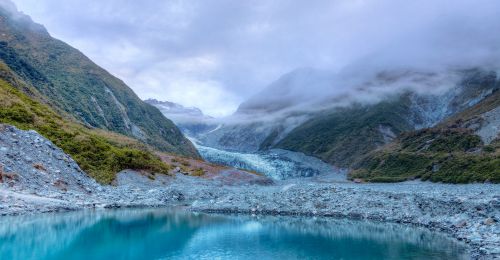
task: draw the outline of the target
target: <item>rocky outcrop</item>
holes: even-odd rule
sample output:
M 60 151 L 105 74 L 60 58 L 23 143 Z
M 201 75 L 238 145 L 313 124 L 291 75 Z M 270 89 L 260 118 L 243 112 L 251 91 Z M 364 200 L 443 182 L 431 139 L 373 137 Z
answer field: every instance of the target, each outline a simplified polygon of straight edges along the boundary
M 481 116 L 484 121 L 480 128 L 476 131 L 477 135 L 479 135 L 485 144 L 489 144 L 494 140 L 498 138 L 499 140 L 500 138 L 499 134 L 500 132 L 500 107 L 498 107 L 482 115 Z
M 44 196 L 45 195 L 57 193 L 70 192 L 84 196 L 92 193 L 100 188 L 99 184 L 85 174 L 74 160 L 51 142 L 32 130 L 28 131 L 22 131 L 12 126 L 4 125 L 0 125 L 0 166 L 3 170 L 3 174 L 7 176 L 11 175 L 17 177 L 8 179 L 4 178 L 3 185 L 13 188 L 15 191 L 17 187 L 29 188 L 30 192 Z
M 130 179 L 126 185 L 109 186 L 101 185 L 82 171 L 74 160 L 51 142 L 32 130 L 28 131 L 20 130 L 12 126 L 0 125 L 0 215 L 20 214 L 102 207 L 161 206 L 170 198 L 169 191 L 158 189 L 158 185 L 165 185 L 165 180 L 169 182 L 172 178 L 162 174 L 156 182 L 146 177 L 134 171 L 133 175 L 141 176 L 147 184 L 142 186 L 135 182 L 135 178 L 129 177 L 128 171 L 118 173 L 117 180 Z

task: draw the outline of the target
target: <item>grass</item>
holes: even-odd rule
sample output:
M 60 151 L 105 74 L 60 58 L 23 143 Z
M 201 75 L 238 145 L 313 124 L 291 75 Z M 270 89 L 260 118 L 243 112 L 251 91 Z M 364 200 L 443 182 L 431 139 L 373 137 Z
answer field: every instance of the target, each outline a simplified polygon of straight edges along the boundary
M 80 167 L 99 182 L 105 184 L 111 183 L 119 171 L 126 169 L 144 170 L 151 172 L 168 174 L 170 166 L 161 161 L 147 146 L 133 139 L 118 134 L 100 130 L 95 130 L 87 128 L 68 117 L 61 116 L 48 106 L 29 97 L 3 80 L 0 80 L 0 123 L 13 125 L 21 129 L 33 129 L 50 140 L 56 145 L 73 157 Z
M 190 173 L 191 177 L 192 176 L 200 177 L 205 175 L 205 171 L 204 169 L 200 167 L 201 168 L 197 168 Z
M 468 129 L 456 128 L 435 128 L 426 129 L 405 134 L 394 143 L 370 154 L 358 162 L 355 166 L 355 170 L 350 173 L 350 178 L 357 178 L 373 182 L 388 182 L 403 181 L 418 178 L 435 182 L 456 183 L 489 182 L 500 183 L 500 145 L 496 143 L 486 146 L 481 142 L 480 138 Z

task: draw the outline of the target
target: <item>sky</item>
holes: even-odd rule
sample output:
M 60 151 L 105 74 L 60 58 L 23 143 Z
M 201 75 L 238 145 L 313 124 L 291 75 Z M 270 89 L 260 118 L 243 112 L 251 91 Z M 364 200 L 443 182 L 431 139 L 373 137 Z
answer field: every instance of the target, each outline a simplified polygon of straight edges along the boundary
M 228 115 L 235 111 L 239 104 L 257 93 L 282 75 L 297 68 L 315 68 L 333 71 L 350 71 L 356 73 L 362 69 L 373 68 L 386 70 L 399 67 L 428 68 L 447 66 L 458 66 L 494 65 L 500 58 L 500 0 L 426 0 L 414 1 L 392 0 L 322 0 L 300 1 L 278 0 L 187 0 L 107 0 L 103 1 L 77 0 L 13 0 L 19 9 L 46 27 L 51 34 L 77 48 L 98 64 L 126 82 L 142 99 L 153 98 L 201 108 L 206 114 L 218 117 Z

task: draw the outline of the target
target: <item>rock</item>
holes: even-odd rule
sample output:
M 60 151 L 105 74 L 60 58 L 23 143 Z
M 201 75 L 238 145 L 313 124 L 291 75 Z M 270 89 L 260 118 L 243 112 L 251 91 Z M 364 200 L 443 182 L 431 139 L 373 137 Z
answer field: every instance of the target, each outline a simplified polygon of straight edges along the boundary
M 20 178 L 9 188 L 7 184 L 0 184 L 0 192 L 7 191 L 8 195 L 0 194 L 0 215 L 20 214 L 86 207 L 105 207 L 177 205 L 184 200 L 187 210 L 231 213 L 299 215 L 315 216 L 320 215 L 342 218 L 362 218 L 390 222 L 408 223 L 427 227 L 434 230 L 450 232 L 454 237 L 458 237 L 469 243 L 477 251 L 482 247 L 487 259 L 495 259 L 495 251 L 498 247 L 498 229 L 496 225 L 499 206 L 500 192 L 496 184 L 447 185 L 419 182 L 412 182 L 392 184 L 374 184 L 358 185 L 353 183 L 363 183 L 360 179 L 344 183 L 334 183 L 308 178 L 277 180 L 268 186 L 244 185 L 227 186 L 208 179 L 178 175 L 174 178 L 159 176 L 156 181 L 148 180 L 146 176 L 130 174 L 127 182 L 117 182 L 114 186 L 102 186 L 79 170 L 75 162 L 60 150 L 34 132 L 27 133 L 11 127 L 8 134 L 0 133 L 1 145 L 9 148 L 8 155 L 0 154 L 0 164 L 4 166 L 4 171 L 18 173 Z M 43 163 L 48 172 L 58 174 L 41 174 L 23 160 L 27 156 Z M 48 145 L 36 148 L 28 141 L 40 137 L 41 142 Z M 23 136 L 16 145 L 9 134 L 14 132 Z M 67 158 L 68 162 L 56 160 L 56 158 Z M 30 201 L 29 197 L 43 199 Z
M 492 225 L 496 223 L 496 220 L 492 218 L 486 218 L 483 222 L 484 225 Z
M 364 182 L 362 179 L 356 178 L 352 181 L 355 183 L 359 183 L 357 184 L 362 183 Z
M 467 226 L 467 223 L 464 219 L 463 221 L 461 221 L 456 224 L 455 223 L 455 227 L 461 228 Z

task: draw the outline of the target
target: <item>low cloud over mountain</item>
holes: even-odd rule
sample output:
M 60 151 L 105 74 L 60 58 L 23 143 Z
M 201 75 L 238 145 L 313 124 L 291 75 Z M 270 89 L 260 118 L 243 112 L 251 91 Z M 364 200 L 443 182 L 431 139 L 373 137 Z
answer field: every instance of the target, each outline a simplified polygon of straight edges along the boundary
M 343 74 L 380 72 L 380 68 L 387 70 L 436 71 L 445 68 L 467 68 L 479 65 L 495 67 L 499 58 L 500 18 L 497 14 L 500 4 L 497 0 L 460 1 L 448 0 L 401 1 L 393 0 L 371 1 L 315 1 L 311 2 L 283 1 L 252 1 L 248 2 L 219 0 L 215 1 L 99 1 L 89 6 L 88 1 L 80 0 L 61 1 L 15 0 L 18 8 L 46 26 L 51 33 L 77 47 L 110 71 L 126 81 L 141 97 L 168 100 L 188 106 L 198 106 L 209 115 L 221 116 L 232 113 L 240 102 L 256 94 L 268 84 L 282 75 L 301 67 L 312 67 Z M 310 92 L 324 98 L 325 92 L 310 88 Z M 352 84 L 337 85 L 330 88 L 343 88 Z

